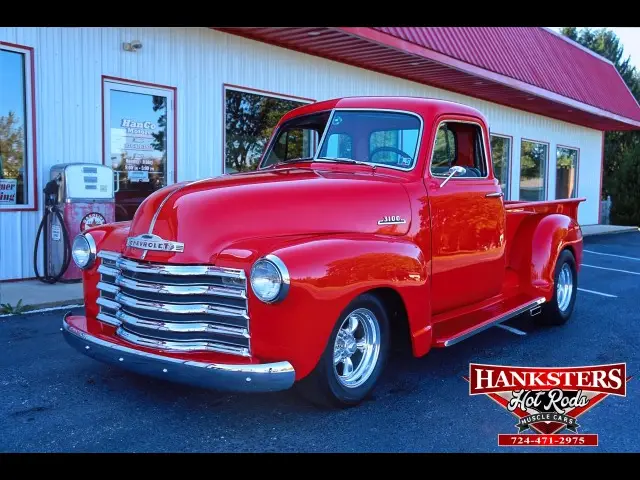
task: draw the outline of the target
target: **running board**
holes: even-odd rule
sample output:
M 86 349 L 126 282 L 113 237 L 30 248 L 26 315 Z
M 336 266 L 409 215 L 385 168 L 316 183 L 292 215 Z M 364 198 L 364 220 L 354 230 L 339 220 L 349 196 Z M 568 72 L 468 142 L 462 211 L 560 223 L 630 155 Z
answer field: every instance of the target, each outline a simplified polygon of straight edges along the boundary
M 546 302 L 544 297 L 540 297 L 515 308 L 504 313 L 504 314 L 489 320 L 472 329 L 466 331 L 454 337 L 445 340 L 442 345 L 445 347 L 449 347 L 469 338 L 481 332 L 529 311 L 531 316 L 538 315 L 541 311 L 541 305 Z

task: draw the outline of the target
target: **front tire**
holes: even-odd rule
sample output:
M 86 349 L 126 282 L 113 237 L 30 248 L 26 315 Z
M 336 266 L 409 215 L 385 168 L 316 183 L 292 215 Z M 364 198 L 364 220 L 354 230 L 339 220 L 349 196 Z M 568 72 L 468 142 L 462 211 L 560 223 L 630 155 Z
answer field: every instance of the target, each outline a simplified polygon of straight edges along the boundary
M 545 304 L 541 315 L 535 317 L 541 325 L 561 325 L 567 322 L 571 316 L 575 305 L 578 283 L 577 269 L 575 259 L 571 251 L 565 249 L 561 253 L 558 258 L 556 265 L 554 277 L 554 295 L 551 301 Z
M 383 304 L 377 297 L 371 294 L 363 294 L 350 303 L 336 323 L 332 331 L 323 354 L 314 370 L 297 384 L 298 391 L 315 405 L 343 408 L 354 406 L 362 402 L 373 390 L 387 360 L 389 349 L 389 320 Z

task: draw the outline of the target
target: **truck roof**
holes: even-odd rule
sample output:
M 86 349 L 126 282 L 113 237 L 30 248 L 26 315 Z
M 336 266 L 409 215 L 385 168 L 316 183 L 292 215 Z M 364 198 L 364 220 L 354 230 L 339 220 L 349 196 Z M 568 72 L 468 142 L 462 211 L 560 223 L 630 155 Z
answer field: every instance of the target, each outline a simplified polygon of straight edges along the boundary
M 426 120 L 444 113 L 451 114 L 468 115 L 481 118 L 486 125 L 486 119 L 480 111 L 470 106 L 455 102 L 430 98 L 405 96 L 354 96 L 330 99 L 316 102 L 293 109 L 282 117 L 283 122 L 293 117 L 336 108 L 386 109 L 407 111 L 420 114 Z

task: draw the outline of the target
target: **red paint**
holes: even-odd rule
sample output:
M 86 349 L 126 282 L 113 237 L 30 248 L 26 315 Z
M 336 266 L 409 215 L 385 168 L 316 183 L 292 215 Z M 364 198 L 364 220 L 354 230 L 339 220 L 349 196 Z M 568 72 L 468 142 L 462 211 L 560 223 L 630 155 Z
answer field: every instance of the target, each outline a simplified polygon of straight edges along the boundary
M 178 104 L 177 87 L 170 86 L 148 82 L 133 80 L 114 76 L 102 75 L 101 80 L 102 104 L 102 164 L 106 165 L 105 150 L 104 98 L 104 87 L 105 81 L 111 81 L 135 85 L 145 86 L 169 90 L 173 91 L 174 106 L 173 111 L 174 116 L 173 127 L 174 142 L 173 143 L 174 148 L 173 157 L 174 161 L 173 174 L 173 183 L 177 182 L 177 145 L 178 141 L 177 130 L 177 110 Z
M 126 237 L 149 232 L 186 245 L 183 253 L 149 251 L 144 261 L 172 264 L 208 264 L 244 270 L 248 278 L 255 259 L 272 252 L 286 264 L 292 281 L 288 295 L 281 303 L 264 304 L 248 289 L 252 358 L 199 352 L 166 356 L 223 363 L 290 361 L 300 380 L 315 367 L 336 321 L 347 304 L 361 293 L 381 288 L 393 289 L 405 303 L 414 356 L 421 356 L 450 337 L 475 328 L 494 317 L 541 296 L 552 299 L 555 261 L 562 248 L 572 248 L 579 266 L 582 256 L 582 236 L 576 219 L 580 199 L 543 202 L 514 202 L 484 196 L 501 190 L 489 165 L 487 179 L 451 179 L 445 187 L 438 187 L 443 178 L 433 178 L 428 167 L 440 119 L 471 121 L 482 127 L 487 159 L 491 157 L 485 117 L 473 108 L 450 102 L 401 97 L 355 97 L 314 103 L 296 109 L 284 115 L 280 122 L 293 117 L 334 108 L 390 109 L 413 112 L 423 118 L 424 129 L 415 168 L 408 172 L 379 167 L 374 171 L 370 166 L 308 162 L 169 186 L 150 195 L 141 205 L 132 222 L 120 222 L 91 229 L 99 250 L 117 251 L 129 258 L 140 259 L 142 251 L 125 247 Z M 111 327 L 95 320 L 99 262 L 83 273 L 86 316 L 70 318 L 81 330 L 105 340 L 122 343 Z M 406 224 L 383 226 L 376 223 L 386 215 L 398 215 L 407 220 Z M 163 200 L 173 192 L 163 206 L 152 229 L 151 222 Z
M 31 87 L 30 91 L 31 99 L 31 124 L 32 122 L 31 148 L 33 163 L 32 176 L 33 180 L 33 194 L 34 202 L 33 207 L 17 208 L 0 208 L 0 212 L 16 212 L 37 211 L 39 203 L 38 177 L 37 172 L 37 144 L 36 139 L 37 135 L 36 124 L 36 106 L 35 83 L 35 69 L 34 48 L 28 46 L 0 41 L 0 45 L 4 45 L 10 47 L 27 51 L 30 64 L 30 73 Z
M 291 95 L 287 95 L 271 91 L 246 87 L 237 85 L 224 83 L 222 87 L 222 103 L 223 107 L 222 118 L 222 162 L 221 171 L 224 175 L 226 168 L 226 90 L 229 89 L 239 91 L 243 91 L 289 100 L 311 103 L 317 101 L 314 99 Z
M 640 128 L 640 108 L 614 67 L 608 62 L 541 28 L 427 27 L 332 27 L 326 28 L 226 27 L 218 30 L 370 70 L 406 79 L 564 121 L 601 130 L 627 130 Z M 321 31 L 319 36 L 308 36 L 309 31 Z

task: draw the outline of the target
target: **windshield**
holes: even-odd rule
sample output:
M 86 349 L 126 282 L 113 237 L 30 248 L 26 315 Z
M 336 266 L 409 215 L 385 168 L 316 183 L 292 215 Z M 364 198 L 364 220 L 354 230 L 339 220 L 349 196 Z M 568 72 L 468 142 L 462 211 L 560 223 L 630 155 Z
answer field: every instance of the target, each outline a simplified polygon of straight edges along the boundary
M 383 111 L 335 110 L 319 151 L 317 159 L 349 159 L 354 161 L 387 166 L 409 170 L 414 168 L 421 129 L 421 121 L 417 116 L 407 113 Z

